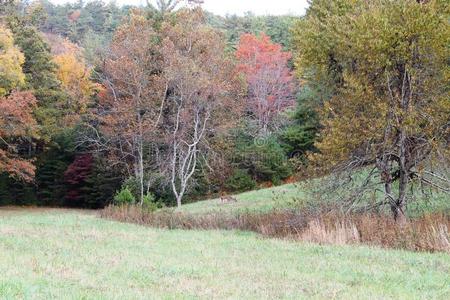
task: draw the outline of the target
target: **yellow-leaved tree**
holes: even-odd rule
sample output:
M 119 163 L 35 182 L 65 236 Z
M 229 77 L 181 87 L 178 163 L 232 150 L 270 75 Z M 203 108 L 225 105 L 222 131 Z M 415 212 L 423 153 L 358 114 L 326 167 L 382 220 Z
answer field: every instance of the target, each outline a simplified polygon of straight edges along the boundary
M 13 34 L 7 28 L 0 26 L 0 96 L 5 96 L 7 92 L 18 87 L 23 84 L 25 80 L 25 76 L 22 71 L 22 66 L 25 60 L 24 56 L 20 51 L 14 44 Z
M 384 199 L 372 206 L 389 205 L 395 219 L 404 222 L 406 205 L 415 198 L 415 189 L 411 187 L 415 183 L 450 193 L 449 169 L 450 113 L 448 64 L 450 35 L 448 20 L 449 7 L 446 1 L 436 0 L 425 1 L 407 0 L 392 1 L 388 0 L 371 1 L 359 0 L 317 0 L 312 2 L 305 19 L 298 22 L 294 29 L 294 43 L 297 49 L 296 62 L 302 76 L 309 81 L 323 81 L 333 87 L 333 96 L 325 103 L 321 113 L 323 129 L 316 146 L 320 152 L 312 156 L 313 161 L 323 169 L 336 173 L 344 173 L 351 183 L 354 175 L 366 178 L 356 180 L 359 184 L 358 191 L 350 194 L 353 202 L 361 199 L 363 193 L 380 189 L 384 194 Z
M 97 90 L 97 86 L 91 79 L 91 68 L 87 66 L 83 57 L 81 49 L 79 47 L 67 40 L 63 40 L 59 39 L 50 43 L 52 47 L 52 52 L 54 56 L 53 60 L 57 67 L 56 75 L 63 89 L 69 96 L 64 108 L 66 112 L 65 120 L 67 126 L 77 121 L 80 116 L 87 112 L 87 107 L 92 97 Z

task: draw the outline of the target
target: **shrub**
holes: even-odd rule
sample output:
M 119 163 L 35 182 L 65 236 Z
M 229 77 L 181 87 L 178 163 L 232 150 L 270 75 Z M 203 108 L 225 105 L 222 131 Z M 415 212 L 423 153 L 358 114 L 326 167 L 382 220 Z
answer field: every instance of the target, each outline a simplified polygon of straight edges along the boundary
M 146 193 L 148 194 L 144 195 L 143 200 L 143 205 L 149 205 L 153 203 L 155 203 L 155 199 L 156 199 L 154 195 L 151 193 Z
M 124 186 L 121 190 L 117 192 L 114 198 L 114 204 L 117 205 L 121 205 L 132 204 L 136 202 L 136 198 L 135 197 L 132 193 L 130 189 L 126 186 Z
M 236 192 L 242 192 L 251 190 L 255 188 L 256 187 L 256 183 L 249 174 L 247 170 L 240 169 L 236 169 L 233 174 L 227 181 L 225 185 L 226 188 L 231 191 Z
M 122 189 L 124 189 L 126 187 L 131 193 L 133 195 L 137 198 L 140 193 L 140 185 L 136 177 L 133 176 L 131 177 L 126 178 L 122 185 Z
M 150 182 L 150 187 L 144 186 L 145 191 L 148 187 L 149 192 L 154 198 L 168 206 L 176 205 L 176 200 L 173 194 L 171 187 L 167 184 L 167 180 L 164 174 L 157 173 L 147 173 L 144 178 L 144 182 L 146 183 Z M 136 178 L 133 176 L 129 177 L 123 182 L 122 187 L 127 187 L 135 197 L 138 201 L 140 193 L 140 184 Z
M 142 205 L 143 209 L 149 212 L 153 212 L 165 206 L 164 203 L 157 201 L 155 195 L 151 193 L 148 193 L 145 195 L 144 196 Z

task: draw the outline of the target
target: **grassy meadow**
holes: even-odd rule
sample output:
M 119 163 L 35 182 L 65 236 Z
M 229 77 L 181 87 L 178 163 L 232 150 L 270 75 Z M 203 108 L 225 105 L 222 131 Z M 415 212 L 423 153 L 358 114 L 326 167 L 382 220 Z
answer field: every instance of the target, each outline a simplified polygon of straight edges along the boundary
M 286 208 L 293 207 L 295 204 L 300 203 L 306 199 L 306 196 L 304 190 L 300 184 L 289 184 L 285 185 L 246 192 L 235 196 L 238 201 L 224 204 L 220 202 L 218 198 L 202 201 L 195 202 L 190 204 L 183 205 L 181 209 L 177 209 L 177 211 L 195 214 L 201 214 L 222 212 L 225 213 L 252 212 L 267 212 L 272 210 L 275 208 Z
M 327 298 L 358 299 L 449 299 L 450 293 L 450 255 L 441 253 L 420 253 L 364 247 L 336 246 L 323 246 L 271 239 L 265 239 L 253 233 L 230 231 L 167 231 L 103 220 L 92 213 L 77 211 L 45 210 L 0 210 L 0 298 L 7 299 L 183 299 L 245 298 L 250 299 L 323 299 Z
M 195 202 L 190 204 L 183 205 L 181 209 L 175 211 L 192 214 L 225 213 L 237 213 L 248 212 L 263 213 L 271 211 L 274 209 L 302 209 L 306 204 L 313 205 L 317 202 L 314 195 L 307 191 L 312 187 L 306 182 L 298 182 L 274 187 L 250 191 L 236 195 L 235 196 L 238 201 L 224 204 L 217 199 L 213 199 Z M 417 192 L 416 201 L 409 204 L 407 213 L 412 217 L 416 217 L 431 213 L 443 213 L 450 214 L 450 194 L 434 192 L 431 196 L 426 197 Z M 337 199 L 336 195 L 331 194 L 329 198 L 327 199 L 328 203 L 336 203 Z M 381 191 L 376 194 L 378 201 L 384 200 L 384 195 Z M 390 213 L 389 208 L 386 207 L 386 213 Z M 312 184 L 317 184 L 317 181 Z

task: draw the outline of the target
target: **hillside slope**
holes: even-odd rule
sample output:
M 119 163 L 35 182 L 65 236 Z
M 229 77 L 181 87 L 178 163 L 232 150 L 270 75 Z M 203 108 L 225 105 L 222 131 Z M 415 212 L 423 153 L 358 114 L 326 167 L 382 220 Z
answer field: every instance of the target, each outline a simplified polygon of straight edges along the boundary
M 294 201 L 302 201 L 305 196 L 303 191 L 298 184 L 289 184 L 281 186 L 251 191 L 239 194 L 234 196 L 238 201 L 229 203 L 221 203 L 218 198 L 216 199 L 206 200 L 184 205 L 179 211 L 193 213 L 226 212 L 254 211 L 263 212 L 276 208 L 291 207 Z
M 184 205 L 181 209 L 176 209 L 178 211 L 196 214 L 215 213 L 234 213 L 250 211 L 251 212 L 266 212 L 276 208 L 300 208 L 307 202 L 314 203 L 315 199 L 312 199 L 313 195 L 305 191 L 312 187 L 304 183 L 300 182 L 298 183 L 285 185 L 242 193 L 234 196 L 239 201 L 223 204 L 217 199 L 206 200 Z M 433 192 L 427 199 L 417 191 L 415 201 L 408 204 L 408 214 L 411 216 L 420 216 L 427 213 L 438 213 L 442 212 L 450 215 L 450 194 Z M 326 200 L 330 202 L 338 201 L 336 195 L 330 194 L 330 198 Z M 379 191 L 377 195 L 379 202 L 385 196 Z M 387 206 L 385 212 L 390 213 Z

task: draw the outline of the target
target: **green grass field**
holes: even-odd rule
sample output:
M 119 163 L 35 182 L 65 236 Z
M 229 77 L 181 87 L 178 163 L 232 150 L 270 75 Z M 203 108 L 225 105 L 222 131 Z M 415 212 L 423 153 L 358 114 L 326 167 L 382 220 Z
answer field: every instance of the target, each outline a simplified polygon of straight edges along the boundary
M 256 190 L 240 194 L 235 196 L 238 202 L 234 203 L 228 203 L 224 204 L 220 203 L 219 199 L 206 200 L 184 205 L 178 211 L 191 213 L 194 214 L 201 214 L 213 212 L 223 212 L 227 213 L 249 211 L 262 212 L 266 212 L 276 208 L 292 207 L 294 205 L 293 200 L 300 201 L 305 200 L 305 195 L 304 191 L 299 184 L 290 184 L 271 188 Z
M 350 299 L 450 299 L 450 255 L 441 253 L 433 254 L 386 250 L 364 247 L 322 246 L 262 238 L 252 233 L 212 231 L 166 231 L 102 220 L 95 215 L 77 211 L 45 210 L 0 210 L 0 299 L 152 299 L 156 298 L 173 299 L 243 299 L 293 299 L 306 298 L 327 299 L 331 298 Z

